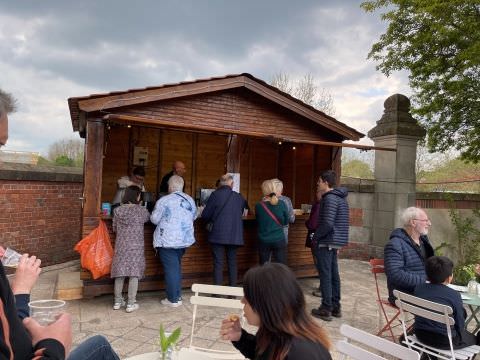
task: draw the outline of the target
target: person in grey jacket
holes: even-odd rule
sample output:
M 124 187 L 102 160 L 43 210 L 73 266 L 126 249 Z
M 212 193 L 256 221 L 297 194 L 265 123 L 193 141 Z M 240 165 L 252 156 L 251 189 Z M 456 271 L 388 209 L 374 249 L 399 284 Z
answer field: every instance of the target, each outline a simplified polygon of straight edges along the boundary
M 244 210 L 248 208 L 246 200 L 238 193 L 232 190 L 234 181 L 232 175 L 226 174 L 219 179 L 219 186 L 210 196 L 201 217 L 207 222 L 213 221 L 213 229 L 208 235 L 208 239 L 212 247 L 212 251 L 214 262 L 214 285 L 223 285 L 223 277 L 224 257 L 226 253 L 230 286 L 236 286 L 237 282 L 237 270 L 236 253 L 238 248 L 244 244 L 243 233 L 243 222 L 242 217 Z
M 422 209 L 414 207 L 406 208 L 400 217 L 404 228 L 398 228 L 393 230 L 390 236 L 389 242 L 385 245 L 384 252 L 384 263 L 389 293 L 389 302 L 394 304 L 395 298 L 392 290 L 397 289 L 403 292 L 412 293 L 417 285 L 425 283 L 426 279 L 425 264 L 426 259 L 434 255 L 434 251 L 429 241 L 427 236 L 431 223 L 426 213 Z
M 337 255 L 338 249 L 348 244 L 349 228 L 349 207 L 346 199 L 348 194 L 347 189 L 342 187 L 338 188 L 334 188 L 336 181 L 336 173 L 330 169 L 322 173 L 317 183 L 318 190 L 324 192 L 321 199 L 318 224 L 312 240 L 316 243 L 314 249 L 312 249 L 313 253 L 316 258 L 316 264 L 320 279 L 320 285 L 322 296 L 322 301 L 321 306 L 317 309 L 312 309 L 312 315 L 326 321 L 332 321 L 332 316 L 341 317 L 340 294 L 340 279 L 338 267 Z
M 295 221 L 295 214 L 293 205 L 291 200 L 289 197 L 282 195 L 283 191 L 283 183 L 281 180 L 274 178 L 276 179 L 272 179 L 272 181 L 274 185 L 276 195 L 279 199 L 280 200 L 284 202 L 287 208 L 288 213 L 289 217 L 289 223 L 293 224 Z M 288 244 L 288 232 L 289 226 L 288 224 L 282 229 L 284 230 L 285 238 L 285 239 Z

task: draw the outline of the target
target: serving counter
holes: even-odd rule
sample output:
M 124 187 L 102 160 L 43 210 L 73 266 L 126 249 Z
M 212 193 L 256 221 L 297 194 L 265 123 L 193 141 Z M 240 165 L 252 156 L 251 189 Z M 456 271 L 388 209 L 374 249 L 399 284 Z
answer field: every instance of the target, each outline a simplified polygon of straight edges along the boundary
M 187 249 L 182 261 L 183 287 L 188 287 L 195 282 L 213 284 L 213 259 L 210 246 L 207 240 L 208 233 L 205 229 L 205 222 L 201 219 L 197 219 L 194 224 L 196 243 Z M 313 276 L 317 275 L 310 250 L 304 247 L 307 231 L 304 223 L 309 215 L 297 215 L 295 224 L 290 224 L 289 233 L 288 256 L 288 264 L 299 277 Z M 139 291 L 164 289 L 164 281 L 163 268 L 153 248 L 153 233 L 156 226 L 148 222 L 145 226 L 145 246 L 146 268 L 145 276 L 139 283 Z M 237 260 L 239 276 L 239 282 L 242 276 L 249 268 L 258 264 L 257 238 L 257 227 L 254 215 L 249 215 L 244 218 L 244 235 L 245 245 L 239 248 L 237 255 Z M 84 297 L 91 297 L 106 294 L 113 293 L 113 279 L 106 277 L 99 279 L 93 280 L 89 271 L 82 268 L 81 278 L 84 282 Z M 112 230 L 112 217 L 101 217 L 108 227 L 113 248 L 115 244 L 115 234 Z M 225 262 L 224 272 L 224 278 L 227 282 L 227 266 Z

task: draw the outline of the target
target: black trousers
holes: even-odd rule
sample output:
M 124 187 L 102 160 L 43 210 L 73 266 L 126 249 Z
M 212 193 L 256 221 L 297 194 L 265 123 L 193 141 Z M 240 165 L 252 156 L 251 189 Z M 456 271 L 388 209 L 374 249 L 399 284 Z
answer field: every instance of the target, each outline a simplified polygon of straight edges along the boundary
M 237 268 L 236 253 L 239 246 L 235 245 L 212 244 L 212 252 L 214 260 L 214 285 L 223 285 L 223 279 L 224 257 L 226 253 L 228 268 L 229 286 L 237 286 Z
M 287 265 L 287 244 L 285 240 L 280 241 L 273 243 L 259 243 L 259 255 L 260 265 L 263 265 L 264 263 L 269 261 L 281 263 Z
M 450 349 L 449 341 L 448 340 L 448 336 L 441 334 L 429 331 L 421 330 L 415 330 L 415 334 L 420 341 L 425 344 L 434 347 L 447 350 Z M 456 336 L 452 338 L 452 342 L 454 349 L 459 349 L 473 345 L 479 345 L 480 343 L 479 334 L 475 335 L 471 333 L 464 329 L 462 330 L 461 336 Z

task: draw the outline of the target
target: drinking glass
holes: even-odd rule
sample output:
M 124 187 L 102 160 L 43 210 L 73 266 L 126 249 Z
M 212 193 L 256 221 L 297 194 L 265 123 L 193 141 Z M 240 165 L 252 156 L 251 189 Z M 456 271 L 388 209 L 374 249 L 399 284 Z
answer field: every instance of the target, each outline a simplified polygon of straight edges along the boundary
M 6 248 L 4 253 L 1 259 L 3 266 L 16 268 L 22 255 L 14 250 L 10 248 Z
M 58 317 L 63 311 L 66 303 L 62 300 L 49 299 L 47 300 L 38 300 L 29 302 L 30 317 L 34 318 L 40 325 L 45 326 L 55 322 Z

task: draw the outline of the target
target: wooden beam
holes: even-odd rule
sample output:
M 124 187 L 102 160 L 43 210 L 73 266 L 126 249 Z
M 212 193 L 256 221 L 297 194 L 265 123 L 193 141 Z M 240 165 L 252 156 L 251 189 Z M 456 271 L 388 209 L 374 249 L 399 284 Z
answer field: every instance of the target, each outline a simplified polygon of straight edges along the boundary
M 84 193 L 85 201 L 83 209 L 83 218 L 88 217 L 98 217 L 100 213 L 103 165 L 104 131 L 105 128 L 104 123 L 101 119 L 87 120 L 87 133 L 84 159 L 85 163 L 84 172 Z
M 241 135 L 266 139 L 270 139 L 273 141 L 282 141 L 296 143 L 301 143 L 317 145 L 354 148 L 362 150 L 371 150 L 392 151 L 396 152 L 397 150 L 393 148 L 378 147 L 365 145 L 344 143 L 327 141 L 316 141 L 293 138 L 274 137 L 269 133 L 252 132 L 227 128 L 188 124 L 179 124 L 172 121 L 168 121 L 155 118 L 151 118 L 128 115 L 112 114 L 104 115 L 105 120 L 114 122 L 132 124 L 136 124 L 154 127 L 164 127 L 182 129 L 187 131 L 198 132 L 198 131 L 211 132 L 219 134 L 230 134 Z

